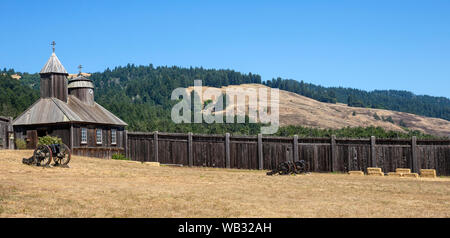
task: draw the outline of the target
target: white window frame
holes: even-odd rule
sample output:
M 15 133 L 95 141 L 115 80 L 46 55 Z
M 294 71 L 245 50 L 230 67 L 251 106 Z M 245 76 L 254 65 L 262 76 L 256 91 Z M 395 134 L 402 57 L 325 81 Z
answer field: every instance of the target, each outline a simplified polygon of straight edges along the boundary
M 117 143 L 117 130 L 115 129 L 111 129 L 111 145 L 116 145 Z
M 103 140 L 102 139 L 102 133 L 103 135 L 102 129 L 96 129 L 96 144 L 101 145 Z M 99 137 L 99 133 L 100 131 L 100 135 Z
M 81 128 L 81 144 L 87 144 L 87 136 L 88 132 L 87 128 Z

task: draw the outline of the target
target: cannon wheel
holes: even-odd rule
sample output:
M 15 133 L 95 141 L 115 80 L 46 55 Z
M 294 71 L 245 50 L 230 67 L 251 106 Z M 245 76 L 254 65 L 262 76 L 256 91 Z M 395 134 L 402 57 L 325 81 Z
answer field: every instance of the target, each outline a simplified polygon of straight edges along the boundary
M 288 162 L 283 162 L 278 165 L 278 170 L 280 175 L 286 175 L 290 173 L 290 164 L 289 166 Z
M 38 166 L 40 165 L 45 166 L 49 165 L 52 159 L 52 154 L 51 150 L 48 146 L 44 145 L 39 145 L 35 150 L 33 155 L 35 161 Z
M 300 161 L 295 162 L 296 173 L 303 173 L 307 172 L 307 165 L 305 161 L 304 160 L 300 160 Z
M 67 165 L 69 162 L 71 158 L 71 152 L 68 146 L 64 144 L 60 144 L 60 151 L 57 156 L 56 154 L 55 162 L 61 165 Z

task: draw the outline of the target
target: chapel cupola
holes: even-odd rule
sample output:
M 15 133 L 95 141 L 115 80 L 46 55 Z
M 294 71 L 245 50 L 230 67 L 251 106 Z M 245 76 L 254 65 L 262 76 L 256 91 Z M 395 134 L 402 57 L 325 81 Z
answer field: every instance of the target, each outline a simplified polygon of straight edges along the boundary
M 53 50 L 52 54 L 49 59 L 40 72 L 41 81 L 41 85 L 40 89 L 41 93 L 41 98 L 56 98 L 64 102 L 67 102 L 68 93 L 67 82 L 67 78 L 68 74 L 67 72 L 59 60 L 55 53 L 55 47 L 56 43 L 53 41 L 51 45 L 53 46 Z
M 79 70 L 79 73 L 76 78 L 69 80 L 68 87 L 69 95 L 75 96 L 77 98 L 84 103 L 88 105 L 92 106 L 95 104 L 94 97 L 94 87 L 93 82 L 89 79 L 83 76 L 82 71 L 81 73 L 82 66 L 80 65 L 78 66 Z

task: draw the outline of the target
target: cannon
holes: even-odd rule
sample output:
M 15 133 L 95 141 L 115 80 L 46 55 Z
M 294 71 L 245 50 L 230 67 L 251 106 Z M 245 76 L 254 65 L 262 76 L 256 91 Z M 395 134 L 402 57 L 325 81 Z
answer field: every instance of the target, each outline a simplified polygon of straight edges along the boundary
M 32 157 L 28 158 L 23 158 L 22 162 L 27 165 L 46 166 L 50 164 L 53 159 L 54 163 L 53 166 L 67 166 L 71 158 L 71 152 L 67 145 L 63 144 L 53 144 L 49 145 L 40 145 L 35 149 Z
M 303 160 L 299 160 L 301 161 L 294 162 L 288 161 L 279 163 L 276 169 L 271 170 L 273 171 L 267 172 L 267 175 L 273 175 L 277 174 L 281 175 L 296 174 L 307 173 L 308 171 L 308 164 Z

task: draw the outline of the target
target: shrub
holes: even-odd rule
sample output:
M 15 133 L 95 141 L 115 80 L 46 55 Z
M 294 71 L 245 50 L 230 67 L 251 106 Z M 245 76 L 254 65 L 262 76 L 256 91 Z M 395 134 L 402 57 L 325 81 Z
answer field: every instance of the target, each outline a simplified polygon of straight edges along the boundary
M 381 119 L 376 112 L 373 116 L 375 120 L 381 120 Z
M 26 144 L 25 140 L 21 139 L 16 139 L 15 142 L 17 149 L 26 149 Z
M 402 118 L 399 122 L 399 125 L 402 127 L 407 128 L 407 126 L 405 122 L 404 122 Z
M 394 123 L 394 122 L 391 116 L 389 116 L 386 118 L 383 117 L 383 121 L 390 122 L 390 123 Z
M 130 160 L 130 159 L 126 157 L 122 154 L 113 154 L 112 157 L 112 159 L 117 160 Z
M 57 137 L 47 136 L 43 136 L 45 137 L 39 137 L 38 145 L 45 145 L 58 144 L 62 144 L 62 139 Z

